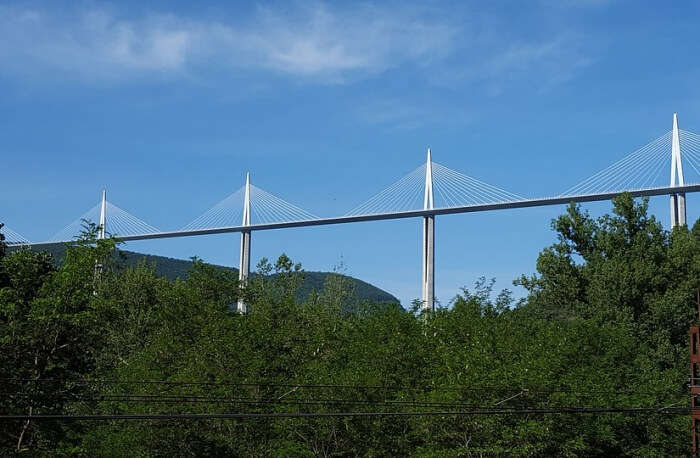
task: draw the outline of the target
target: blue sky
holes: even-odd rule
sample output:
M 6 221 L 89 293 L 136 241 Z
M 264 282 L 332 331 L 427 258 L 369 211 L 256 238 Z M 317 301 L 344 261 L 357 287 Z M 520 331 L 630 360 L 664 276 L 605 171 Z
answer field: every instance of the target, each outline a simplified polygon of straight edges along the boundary
M 421 164 L 430 145 L 436 162 L 513 192 L 530 197 L 556 195 L 670 129 L 672 112 L 678 112 L 681 128 L 700 133 L 700 68 L 700 3 L 585 0 L 545 0 L 529 2 L 277 2 L 265 3 L 219 2 L 0 2 L 0 147 L 3 167 L 0 220 L 31 240 L 46 239 L 95 204 L 104 185 L 112 202 L 161 229 L 178 229 L 242 185 L 247 170 L 254 184 L 316 214 L 332 216 L 346 212 Z M 329 270 L 342 261 L 348 273 L 387 289 L 406 303 L 420 295 L 420 220 L 405 220 L 254 233 L 253 261 L 285 252 L 309 270 Z M 437 219 L 436 292 L 443 304 L 482 275 L 497 278 L 497 287 L 509 287 L 516 276 L 533 272 L 538 251 L 555 240 L 548 224 L 564 207 L 445 216 Z M 238 256 L 238 235 L 129 243 L 128 249 L 184 258 L 197 255 L 210 262 L 235 266 Z M 655 198 L 651 209 L 667 227 L 669 218 L 667 198 Z M 700 214 L 697 197 L 690 196 L 688 218 L 693 222 Z M 594 215 L 609 210 L 609 203 L 585 205 Z

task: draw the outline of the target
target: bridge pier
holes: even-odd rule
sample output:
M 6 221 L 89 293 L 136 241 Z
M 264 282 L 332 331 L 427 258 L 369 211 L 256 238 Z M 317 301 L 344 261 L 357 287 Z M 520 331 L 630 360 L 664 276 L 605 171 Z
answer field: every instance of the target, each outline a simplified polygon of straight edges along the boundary
M 685 194 L 681 193 L 677 195 L 678 197 L 678 215 L 679 213 L 678 224 L 681 225 L 686 225 L 686 207 Z
M 677 113 L 673 113 L 673 119 L 671 153 L 671 174 L 670 187 L 684 186 L 683 166 L 681 154 Z M 670 194 L 670 207 L 671 227 L 686 225 L 686 214 L 685 193 Z
M 434 264 L 434 250 L 435 234 L 434 229 L 435 217 L 431 215 L 423 218 L 423 237 L 422 280 L 422 306 L 424 311 L 434 311 L 434 275 L 435 271 Z
M 678 194 L 671 194 L 670 199 L 671 227 L 686 225 L 686 214 L 685 193 L 680 193 Z
M 435 233 L 434 229 L 435 221 L 435 215 L 423 216 L 422 268 L 422 310 L 430 312 L 434 311 L 434 255 Z M 427 156 L 425 177 L 424 210 L 432 210 L 434 207 L 432 169 L 431 151 L 428 147 Z
M 251 232 L 249 231 L 241 232 L 240 260 L 239 265 L 239 282 L 241 286 L 247 285 L 250 269 L 251 236 Z M 237 310 L 239 313 L 243 313 L 247 312 L 247 306 L 242 298 L 239 298 L 237 305 Z
M 241 239 L 239 265 L 239 283 L 244 288 L 247 284 L 250 271 L 251 236 L 251 230 L 241 231 Z M 250 226 L 251 222 L 250 215 L 250 174 L 246 173 L 246 179 L 243 208 L 242 226 Z M 237 312 L 242 313 L 246 313 L 248 308 L 243 298 L 239 298 L 237 302 Z

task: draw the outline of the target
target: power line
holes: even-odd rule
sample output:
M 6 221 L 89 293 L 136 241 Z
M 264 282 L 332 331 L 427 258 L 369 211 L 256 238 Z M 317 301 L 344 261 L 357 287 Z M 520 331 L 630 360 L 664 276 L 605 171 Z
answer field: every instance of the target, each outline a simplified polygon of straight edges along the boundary
M 435 401 L 415 399 L 305 399 L 293 398 L 289 399 L 253 398 L 236 398 L 189 395 L 147 394 L 103 394 L 95 396 L 74 396 L 64 395 L 60 397 L 49 397 L 54 400 L 62 398 L 63 402 L 71 404 L 78 403 L 132 403 L 150 405 L 177 405 L 194 404 L 214 406 L 219 405 L 248 405 L 255 409 L 262 409 L 266 407 L 287 406 L 314 406 L 330 409 L 337 407 L 363 406 L 372 407 L 382 406 L 387 407 L 421 409 L 491 409 L 500 405 L 503 401 L 495 402 L 498 398 L 493 399 L 484 405 L 485 400 L 481 398 L 479 403 L 470 402 L 464 399 L 449 401 Z M 584 408 L 595 408 L 591 406 L 566 407 L 560 404 L 554 406 L 542 399 L 531 398 L 519 403 L 520 408 L 557 409 Z M 673 403 L 669 400 L 663 404 L 667 407 L 678 406 L 678 402 Z M 617 407 L 619 408 L 635 408 L 635 407 Z M 17 393 L 21 395 L 30 397 L 26 394 Z M 9 393 L 0 393 L 1 396 Z M 525 392 L 521 394 L 530 394 Z
M 587 415 L 596 414 L 620 414 L 633 415 L 648 414 L 675 415 L 686 414 L 699 409 L 692 409 L 688 407 L 656 407 L 622 408 L 615 407 L 607 408 L 577 408 L 513 409 L 487 409 L 452 411 L 414 412 L 338 412 L 304 413 L 291 412 L 281 413 L 236 413 L 174 414 L 134 414 L 80 415 L 0 415 L 0 421 L 100 421 L 153 420 L 196 420 L 229 419 L 247 420 L 264 419 L 328 418 L 353 417 L 409 417 L 432 416 L 474 416 L 497 415 L 544 415 L 583 414 Z
M 319 405 L 323 406 L 330 405 L 405 405 L 415 407 L 445 407 L 478 408 L 479 406 L 462 402 L 440 402 L 413 400 L 369 400 L 337 399 L 262 399 L 240 398 L 223 398 L 200 396 L 175 395 L 99 395 L 94 397 L 70 396 L 63 396 L 64 402 L 116 402 L 157 403 L 168 404 L 173 403 L 188 404 L 192 403 L 268 405 Z M 53 396 L 52 400 L 62 398 Z
M 543 393 L 601 394 L 637 394 L 640 389 L 620 390 L 577 390 L 566 388 L 535 388 L 511 387 L 501 387 L 492 385 L 478 386 L 431 386 L 417 387 L 382 385 L 323 384 L 283 383 L 221 381 L 217 382 L 197 381 L 140 380 L 121 380 L 99 379 L 95 380 L 48 378 L 41 379 L 19 378 L 0 378 L 1 381 L 13 382 L 60 383 L 70 383 L 90 385 L 102 384 L 107 385 L 159 385 L 182 386 L 221 386 L 244 387 L 279 388 L 328 389 L 336 388 L 343 389 L 374 390 L 401 391 L 422 391 L 427 392 L 434 391 L 471 391 L 518 392 L 523 391 Z M 660 391 L 653 394 L 684 394 L 679 392 Z

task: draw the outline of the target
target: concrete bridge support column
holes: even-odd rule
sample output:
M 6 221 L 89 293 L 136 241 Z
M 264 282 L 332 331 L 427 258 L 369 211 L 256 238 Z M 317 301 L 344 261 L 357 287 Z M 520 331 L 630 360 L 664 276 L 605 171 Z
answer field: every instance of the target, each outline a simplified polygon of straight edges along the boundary
M 423 218 L 423 239 L 422 262 L 422 306 L 424 311 L 434 312 L 434 275 L 435 271 L 434 264 L 434 251 L 435 233 L 434 228 L 435 220 L 435 216 L 428 216 Z
M 678 200 L 678 225 L 686 225 L 686 208 L 685 193 L 677 194 Z
M 250 271 L 251 236 L 251 232 L 249 231 L 241 232 L 240 260 L 239 265 L 239 281 L 242 287 L 246 285 L 249 277 Z M 247 312 L 247 307 L 243 299 L 239 298 L 237 305 L 237 310 L 239 313 L 243 313 Z
M 670 195 L 670 204 L 671 222 L 671 226 L 673 227 L 681 225 L 686 225 L 686 212 L 685 193 L 675 194 Z
M 239 281 L 241 286 L 246 286 L 250 272 L 251 230 L 241 232 L 240 260 L 239 261 Z M 250 207 L 250 174 L 247 172 L 246 179 L 243 207 L 242 226 L 250 226 L 251 222 Z M 243 299 L 239 298 L 237 302 L 237 311 L 240 313 L 246 313 L 248 308 Z

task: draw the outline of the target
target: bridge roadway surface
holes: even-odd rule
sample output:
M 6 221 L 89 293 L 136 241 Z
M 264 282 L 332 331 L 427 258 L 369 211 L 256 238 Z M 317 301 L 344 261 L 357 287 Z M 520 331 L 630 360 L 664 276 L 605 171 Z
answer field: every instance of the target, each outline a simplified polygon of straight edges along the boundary
M 564 204 L 610 200 L 622 194 L 627 193 L 634 197 L 656 196 L 700 192 L 700 184 L 691 184 L 673 187 L 660 187 L 634 190 L 570 196 L 558 196 L 554 197 L 464 206 L 439 208 L 427 210 L 416 210 L 397 212 L 333 217 L 273 223 L 257 224 L 246 226 L 233 226 L 181 231 L 172 231 L 120 236 L 116 236 L 121 240 L 128 241 L 194 236 L 251 231 L 327 225 L 369 221 L 409 218 L 436 215 L 466 213 L 556 205 Z M 30 246 L 51 245 L 69 242 L 40 242 L 25 244 Z

